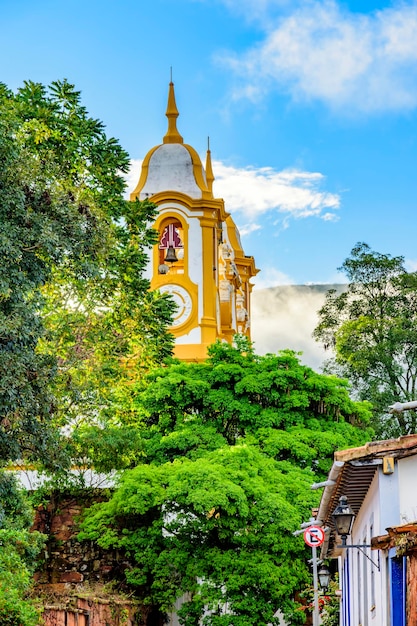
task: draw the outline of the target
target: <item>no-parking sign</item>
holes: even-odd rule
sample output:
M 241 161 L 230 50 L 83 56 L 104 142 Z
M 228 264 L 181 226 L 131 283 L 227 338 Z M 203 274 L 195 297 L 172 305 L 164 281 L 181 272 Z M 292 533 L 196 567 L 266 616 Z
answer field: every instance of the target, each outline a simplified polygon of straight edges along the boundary
M 307 528 L 306 528 L 303 534 L 305 543 L 311 547 L 317 547 L 321 545 L 324 541 L 325 537 L 325 533 L 321 527 L 313 525 Z

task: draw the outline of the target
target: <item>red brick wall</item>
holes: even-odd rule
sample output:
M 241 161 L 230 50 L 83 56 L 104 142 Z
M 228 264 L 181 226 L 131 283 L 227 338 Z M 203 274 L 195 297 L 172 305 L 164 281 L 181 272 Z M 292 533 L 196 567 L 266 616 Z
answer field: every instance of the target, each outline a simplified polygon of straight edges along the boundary
M 141 618 L 136 608 L 127 604 L 96 600 L 88 600 L 80 598 L 73 598 L 73 603 L 72 607 L 63 608 L 60 606 L 46 606 L 43 615 L 45 626 L 131 626 L 142 623 Z

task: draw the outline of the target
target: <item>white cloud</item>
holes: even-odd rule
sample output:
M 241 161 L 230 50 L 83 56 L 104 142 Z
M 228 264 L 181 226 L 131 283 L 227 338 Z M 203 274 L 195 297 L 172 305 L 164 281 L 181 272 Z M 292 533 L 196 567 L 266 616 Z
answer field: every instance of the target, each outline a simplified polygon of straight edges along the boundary
M 284 6 L 290 4 L 294 0 L 220 0 L 231 12 L 237 15 L 242 15 L 249 21 L 257 21 L 262 23 L 266 23 L 270 20 L 271 16 L 275 10 L 279 10 Z
M 417 260 L 415 259 L 406 259 L 405 262 L 405 266 L 408 272 L 417 272 Z
M 239 213 L 252 224 L 257 225 L 250 230 L 259 228 L 256 222 L 256 218 L 266 213 L 280 214 L 284 218 L 298 218 L 317 217 L 327 220 L 336 218 L 335 214 L 329 211 L 338 209 L 340 205 L 340 196 L 319 189 L 325 179 L 322 174 L 314 172 L 308 172 L 292 169 L 276 171 L 269 167 L 259 168 L 250 167 L 240 168 L 227 165 L 219 161 L 213 161 L 213 167 L 216 179 L 214 185 L 215 195 L 225 199 L 227 209 L 234 213 Z
M 130 195 L 133 191 L 138 183 L 140 175 L 143 159 L 131 159 L 129 172 L 124 176 L 127 185 L 126 189 L 125 196 L 128 199 Z
M 325 213 L 322 215 L 322 219 L 325 221 L 335 221 L 338 219 L 336 215 L 332 213 Z
M 251 233 L 261 229 L 263 227 L 259 224 L 255 223 L 248 223 L 246 224 L 240 224 L 239 229 L 240 235 L 243 236 L 251 234 Z
M 213 169 L 216 177 L 213 190 L 216 197 L 224 198 L 227 210 L 238 216 L 243 223 L 239 224 L 240 235 L 244 236 L 262 228 L 257 219 L 266 214 L 278 215 L 283 227 L 287 227 L 289 218 L 300 219 L 310 217 L 315 217 L 330 221 L 338 219 L 333 211 L 339 208 L 341 199 L 338 195 L 319 189 L 325 179 L 321 173 L 289 170 L 276 171 L 269 167 L 259 168 L 250 167 L 240 168 L 224 164 L 220 161 L 213 161 Z M 127 187 L 125 195 L 127 199 L 136 186 L 139 179 L 142 160 L 132 158 L 130 171 L 126 176 Z
M 330 355 L 312 338 L 312 333 L 318 322 L 318 311 L 324 303 L 326 289 L 304 286 L 292 286 L 281 283 L 280 287 L 262 290 L 255 289 L 252 295 L 251 318 L 251 334 L 257 354 L 263 354 L 289 348 L 303 353 L 301 360 L 317 370 Z
M 368 14 L 353 13 L 331 1 L 300 3 L 292 13 L 264 21 L 265 36 L 263 41 L 240 56 L 235 53 L 224 53 L 218 60 L 233 70 L 239 80 L 233 94 L 235 98 L 247 98 L 255 102 L 274 89 L 285 90 L 296 100 L 319 100 L 334 108 L 347 108 L 351 111 L 382 111 L 415 108 L 417 103 L 417 5 L 404 3 Z M 255 15 L 250 13 L 252 3 L 247 0 L 243 6 L 251 17 L 256 20 Z M 276 2 L 270 2 L 269 8 L 278 6 Z M 262 6 L 264 12 L 269 5 L 264 2 Z M 228 0 L 229 7 L 234 3 Z
M 253 278 L 252 282 L 254 286 L 254 290 L 260 290 L 265 289 L 279 285 L 293 285 L 294 281 L 291 277 L 282 272 L 276 268 L 272 267 L 266 267 L 262 269 L 262 272 Z

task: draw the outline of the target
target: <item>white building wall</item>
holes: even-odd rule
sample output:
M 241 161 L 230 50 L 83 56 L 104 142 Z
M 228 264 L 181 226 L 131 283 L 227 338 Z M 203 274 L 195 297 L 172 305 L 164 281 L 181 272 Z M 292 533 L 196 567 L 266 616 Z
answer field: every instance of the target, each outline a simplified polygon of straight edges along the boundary
M 201 328 L 197 327 L 198 328 L 194 328 L 187 334 L 181 335 L 176 338 L 175 341 L 176 344 L 197 344 L 201 343 Z
M 380 526 L 378 534 L 385 534 L 386 528 L 398 525 L 400 521 L 399 494 L 399 477 L 398 464 L 395 462 L 394 469 L 394 473 L 390 474 L 382 474 L 382 466 L 379 467 L 379 483 L 380 481 L 379 491 L 380 505 L 379 503 L 380 517 Z
M 397 464 L 399 481 L 399 519 L 397 523 L 400 525 L 417 521 L 417 491 L 416 486 L 417 464 L 417 456 L 412 456 L 401 459 L 399 459 Z
M 378 626 L 386 623 L 386 606 L 384 590 L 384 576 L 382 572 L 377 572 L 378 554 L 365 547 L 363 551 L 358 549 L 351 549 L 352 585 L 358 587 L 358 592 L 352 594 L 353 605 L 352 609 L 353 623 L 360 624 L 364 626 Z M 355 521 L 352 537 L 352 545 L 369 545 L 372 537 L 380 534 L 379 475 L 377 471 L 362 507 Z
M 341 551 L 340 564 L 340 580 L 343 591 L 343 601 L 350 605 L 341 611 L 341 617 L 350 615 L 350 623 L 341 621 L 342 626 L 384 626 L 389 624 L 388 617 L 387 594 L 387 566 L 386 561 L 382 556 L 379 561 L 380 571 L 378 571 L 378 552 L 370 549 L 347 548 Z M 380 490 L 381 486 L 380 473 L 377 471 L 361 508 L 355 520 L 351 536 L 347 540 L 348 545 L 359 545 L 370 544 L 372 537 L 385 533 L 385 528 L 381 528 Z M 342 575 L 344 566 L 348 571 L 347 577 Z M 347 585 L 348 580 L 350 589 L 343 589 L 343 585 Z M 349 565 L 344 565 L 347 558 Z
M 169 613 L 168 618 L 167 626 L 180 626 L 180 623 L 177 614 L 178 610 L 181 608 L 182 604 L 190 599 L 188 594 L 184 594 L 182 597 L 178 598 L 171 612 Z
M 365 554 L 354 547 L 341 550 L 339 561 L 340 581 L 343 588 L 343 602 L 348 603 L 341 611 L 341 626 L 390 626 L 390 603 L 389 556 L 388 551 L 372 551 L 368 548 L 363 550 Z M 417 521 L 417 491 L 416 487 L 417 455 L 396 460 L 393 474 L 384 474 L 380 465 L 359 512 L 355 518 L 352 534 L 347 540 L 348 545 L 357 545 L 370 544 L 371 538 L 387 534 L 387 528 Z M 367 557 L 371 558 L 373 563 Z
M 190 279 L 199 286 L 199 292 L 202 292 L 202 287 L 203 277 L 202 273 L 203 269 L 202 256 L 202 231 L 198 217 L 193 219 L 189 219 L 188 242 L 189 249 L 188 262 L 188 270 Z M 199 305 L 199 311 L 203 310 Z

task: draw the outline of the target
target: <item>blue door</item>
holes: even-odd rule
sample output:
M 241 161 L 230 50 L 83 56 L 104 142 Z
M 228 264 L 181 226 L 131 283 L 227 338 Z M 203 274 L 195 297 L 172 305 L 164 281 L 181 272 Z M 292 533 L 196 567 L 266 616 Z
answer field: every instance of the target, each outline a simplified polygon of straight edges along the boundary
M 350 551 L 346 550 L 346 555 L 343 564 L 342 594 L 341 610 L 342 616 L 342 626 L 351 626 L 350 613 L 350 577 L 349 572 L 350 568 L 349 559 L 349 552 Z
M 395 551 L 393 550 L 393 557 L 390 550 L 389 566 L 390 602 L 391 626 L 406 626 L 406 557 L 394 557 Z

